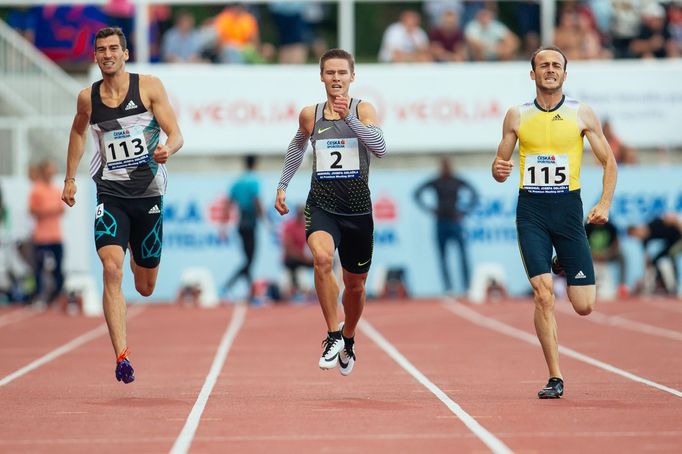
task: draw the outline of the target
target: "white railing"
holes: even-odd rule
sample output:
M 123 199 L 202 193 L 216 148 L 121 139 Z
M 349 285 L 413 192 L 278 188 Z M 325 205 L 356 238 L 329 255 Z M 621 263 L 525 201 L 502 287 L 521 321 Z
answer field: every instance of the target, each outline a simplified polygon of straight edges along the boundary
M 0 144 L 3 154 L 1 174 L 25 174 L 31 156 L 56 156 L 65 152 L 68 139 L 69 124 L 63 120 L 74 113 L 79 86 L 73 79 L 5 23 L 0 20 L 0 100 L 4 103 L 3 110 L 7 117 L 3 117 L 4 134 L 0 135 Z

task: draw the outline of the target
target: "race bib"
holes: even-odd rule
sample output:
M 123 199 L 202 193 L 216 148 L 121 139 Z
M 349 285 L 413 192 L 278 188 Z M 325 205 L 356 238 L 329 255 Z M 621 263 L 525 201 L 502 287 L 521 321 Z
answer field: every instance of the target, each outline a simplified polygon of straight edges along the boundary
M 530 155 L 526 156 L 523 178 L 523 188 L 529 192 L 534 193 L 564 193 L 569 191 L 569 178 L 570 172 L 568 156 L 564 154 L 550 154 L 544 155 Z
M 103 133 L 104 150 L 106 157 L 106 168 L 111 171 L 112 170 L 134 167 L 147 163 L 150 158 L 144 133 L 144 128 L 141 126 L 134 126 L 123 129 Z
M 340 139 L 331 139 L 317 140 L 315 149 L 316 157 L 316 179 L 321 180 L 352 179 L 360 177 L 360 166 L 358 140 L 357 138 L 345 138 Z

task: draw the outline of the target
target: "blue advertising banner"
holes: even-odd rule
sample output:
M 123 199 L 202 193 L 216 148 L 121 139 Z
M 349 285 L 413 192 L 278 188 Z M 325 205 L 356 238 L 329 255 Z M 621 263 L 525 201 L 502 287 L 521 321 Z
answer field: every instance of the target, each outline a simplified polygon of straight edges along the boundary
M 210 270 L 217 287 L 242 265 L 241 243 L 236 231 L 237 213 L 230 213 L 227 223 L 222 223 L 224 200 L 238 173 L 192 175 L 186 174 L 171 174 L 164 206 L 164 231 L 162 261 L 154 300 L 175 299 L 183 271 L 191 267 L 204 267 Z M 437 170 L 373 170 L 370 176 L 374 207 L 375 229 L 375 245 L 372 266 L 368 280 L 368 293 L 377 294 L 387 269 L 403 269 L 410 295 L 421 297 L 440 295 L 444 290 L 440 275 L 435 237 L 434 218 L 415 204 L 414 191 L 419 185 L 435 176 Z M 505 273 L 508 292 L 513 295 L 527 294 L 530 290 L 516 242 L 515 211 L 518 188 L 518 174 L 502 185 L 491 179 L 489 168 L 467 169 L 459 174 L 479 191 L 479 206 L 464 220 L 471 270 L 490 264 L 500 265 Z M 620 167 L 618 185 L 612 206 L 611 218 L 622 234 L 622 242 L 628 261 L 627 279 L 630 284 L 640 277 L 643 271 L 643 256 L 640 243 L 624 236 L 627 225 L 647 221 L 656 215 L 666 212 L 682 212 L 682 167 Z M 283 218 L 273 209 L 278 173 L 262 172 L 260 198 L 266 210 L 266 219 L 258 225 L 256 255 L 253 268 L 255 278 L 277 283 L 285 280 L 279 233 Z M 586 165 L 582 173 L 582 195 L 585 216 L 601 195 L 601 167 Z M 304 205 L 309 185 L 310 172 L 301 168 L 287 190 L 287 201 L 292 212 L 298 203 Z M 449 262 L 456 293 L 464 293 L 457 249 L 454 245 L 449 253 Z M 132 277 L 126 268 L 125 291 L 127 298 L 141 299 L 134 291 Z M 246 286 L 240 283 L 229 297 L 240 298 L 247 294 Z M 99 264 L 93 272 L 99 278 Z

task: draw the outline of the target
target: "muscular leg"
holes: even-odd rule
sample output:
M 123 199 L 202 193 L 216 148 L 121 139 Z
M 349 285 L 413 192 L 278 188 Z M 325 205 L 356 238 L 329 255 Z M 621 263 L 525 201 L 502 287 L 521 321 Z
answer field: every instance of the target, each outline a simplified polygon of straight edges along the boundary
M 308 244 L 312 252 L 314 265 L 314 276 L 315 286 L 318 298 L 327 326 L 328 332 L 333 332 L 338 330 L 338 320 L 337 309 L 339 290 L 338 284 L 333 273 L 333 260 L 335 248 L 333 238 L 329 233 L 322 231 L 317 231 L 308 236 Z
M 568 286 L 567 288 L 567 295 L 576 313 L 585 316 L 590 314 L 595 306 L 596 296 L 596 285 L 576 286 Z
M 103 268 L 103 306 L 105 318 L 108 326 L 110 336 L 116 357 L 123 351 L 127 344 L 126 337 L 126 306 L 121 287 L 123 274 L 122 270 L 124 258 L 124 250 L 119 246 L 113 245 L 109 245 L 100 248 L 98 252 Z
M 366 296 L 365 287 L 365 282 L 367 277 L 367 273 L 361 274 L 356 274 L 343 270 L 344 290 L 342 297 L 342 301 L 344 308 L 345 317 L 344 326 L 344 331 L 342 334 L 349 339 L 355 335 L 355 330 L 362 314 L 364 308 Z
M 549 372 L 550 377 L 562 378 L 559 366 L 558 343 L 558 335 L 557 325 L 554 312 L 555 296 L 554 296 L 551 276 L 548 272 L 531 278 L 530 282 L 533 289 L 535 307 L 534 318 L 534 322 L 536 333 L 541 344 Z

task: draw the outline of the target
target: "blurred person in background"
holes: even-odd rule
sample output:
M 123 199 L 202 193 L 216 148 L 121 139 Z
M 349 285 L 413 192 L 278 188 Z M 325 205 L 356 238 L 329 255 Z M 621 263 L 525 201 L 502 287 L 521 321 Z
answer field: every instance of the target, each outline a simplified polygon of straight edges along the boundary
M 504 182 L 511 174 L 514 164 L 511 158 L 518 140 L 520 160 L 520 183 L 516 219 L 519 247 L 528 278 L 533 289 L 535 307 L 534 320 L 537 335 L 543 350 L 550 377 L 548 383 L 537 395 L 542 399 L 562 397 L 564 390 L 563 378 L 559 365 L 557 326 L 554 310 L 555 300 L 551 271 L 566 276 L 568 297 L 575 311 L 581 315 L 589 315 L 594 308 L 596 297 L 594 266 L 584 226 L 583 208 L 580 193 L 580 172 L 583 149 L 583 137 L 587 138 L 593 152 L 603 167 L 602 192 L 598 202 L 588 213 L 587 223 L 602 224 L 607 222 L 617 177 L 617 165 L 594 111 L 587 105 L 563 95 L 563 84 L 566 79 L 567 59 L 558 47 L 541 47 L 532 55 L 530 78 L 535 82 L 536 96 L 534 100 L 508 109 L 503 124 L 503 135 L 491 168 L 493 178 L 498 182 Z M 557 256 L 553 259 L 552 249 L 556 249 Z
M 167 176 L 165 165 L 168 159 L 183 146 L 183 138 L 173 110 L 162 82 L 154 76 L 128 73 L 124 65 L 129 57 L 126 38 L 121 29 L 107 27 L 96 32 L 94 57 L 103 78 L 84 89 L 78 95 L 77 110 L 71 129 L 68 148 L 67 166 L 62 199 L 69 207 L 75 204 L 77 169 L 84 152 L 88 124 L 94 138 L 95 149 L 90 166 L 91 174 L 96 186 L 97 200 L 94 223 L 95 244 L 103 269 L 103 307 L 116 360 L 115 376 L 117 380 L 127 384 L 135 380 L 134 370 L 128 357 L 126 318 L 126 304 L 122 289 L 123 267 L 126 251 L 129 246 L 131 255 L 130 264 L 138 294 L 147 297 L 151 295 L 156 285 L 161 256 L 163 235 L 163 196 L 166 192 Z
M 369 180 L 370 153 L 380 158 L 386 153 L 386 146 L 374 106 L 366 101 L 349 97 L 349 88 L 355 77 L 353 55 L 341 49 L 331 49 L 320 58 L 320 78 L 325 87 L 326 101 L 307 106 L 300 111 L 298 130 L 287 150 L 282 173 L 277 189 L 275 208 L 281 216 L 289 212 L 286 202 L 286 189 L 302 161 L 309 139 L 313 146 L 313 169 L 306 207 L 306 231 L 307 241 L 313 256 L 315 287 L 326 324 L 327 334 L 323 344 L 323 351 L 318 364 L 321 369 L 331 369 L 339 365 L 341 374 L 345 376 L 351 373 L 355 362 L 354 335 L 365 305 L 366 293 L 365 284 L 372 260 L 374 225 Z M 339 288 L 333 269 L 334 254 L 337 249 L 343 271 L 344 292 L 341 298 L 346 320 L 339 325 L 337 309 Z
M 161 47 L 162 60 L 167 63 L 201 63 L 208 61 L 202 57 L 205 42 L 201 34 L 195 27 L 195 19 L 191 12 L 187 10 L 181 10 L 176 13 L 174 26 L 163 35 Z
M 496 19 L 496 5 L 493 3 L 487 3 L 484 8 L 480 9 L 476 14 L 473 20 L 466 24 L 464 29 L 464 33 L 471 57 L 475 61 L 505 61 L 514 59 L 519 46 L 519 38 L 502 23 Z
M 668 28 L 671 38 L 670 56 L 679 58 L 682 54 L 682 2 L 674 2 L 668 5 Z
M 609 119 L 605 119 L 602 124 L 603 132 L 613 152 L 615 158 L 618 164 L 637 164 L 638 161 L 636 149 L 624 143 L 614 131 L 614 127 Z
M 667 294 L 676 295 L 679 281 L 679 272 L 677 264 L 677 259 L 682 252 L 682 219 L 675 214 L 670 213 L 655 218 L 647 223 L 629 226 L 627 230 L 628 235 L 641 241 L 645 258 L 645 270 L 654 272 L 650 273 L 645 272 L 645 277 L 638 283 L 639 291 L 655 291 L 657 286 Z M 649 244 L 658 239 L 661 244 L 657 253 L 652 257 L 648 252 Z M 653 274 L 654 278 L 653 286 L 646 282 L 647 274 Z
M 62 270 L 63 252 L 63 243 L 61 223 L 64 212 L 60 188 L 52 182 L 56 169 L 55 163 L 49 159 L 44 159 L 37 165 L 37 177 L 34 183 L 29 196 L 29 211 L 34 220 L 32 238 L 34 257 L 34 271 L 35 283 L 34 304 L 40 307 L 46 304 L 50 307 L 61 294 L 64 282 L 64 276 Z M 51 275 L 52 287 L 49 293 L 45 295 L 45 282 L 43 278 L 46 274 Z
M 631 42 L 638 36 L 641 22 L 640 13 L 642 0 L 612 0 L 612 6 L 611 25 L 609 34 L 611 38 L 611 43 L 615 58 L 633 58 L 630 49 Z
M 282 225 L 281 237 L 283 252 L 283 264 L 289 273 L 290 281 L 291 295 L 294 299 L 298 299 L 302 298 L 300 285 L 297 274 L 298 270 L 302 268 L 313 268 L 313 260 L 307 245 L 306 238 L 305 206 L 300 205 L 296 207 L 294 216 L 284 221 Z
M 271 59 L 273 55 L 273 49 L 269 46 L 261 46 L 260 29 L 257 19 L 243 4 L 237 3 L 225 7 L 222 12 L 218 14 L 214 21 L 214 26 L 217 34 L 218 48 L 218 61 L 222 63 L 238 64 L 255 63 L 262 63 Z
M 452 293 L 453 287 L 450 276 L 447 255 L 447 244 L 454 241 L 458 248 L 463 289 L 463 294 L 467 293 L 470 283 L 470 267 L 463 223 L 465 217 L 472 212 L 478 203 L 478 193 L 471 184 L 461 178 L 454 172 L 449 159 L 442 158 L 440 164 L 440 172 L 439 176 L 422 184 L 414 193 L 415 201 L 420 208 L 434 215 L 435 221 L 435 236 L 439 254 L 441 275 L 445 292 Z M 422 199 L 426 191 L 432 191 L 436 197 L 436 206 L 430 206 Z
M 468 57 L 466 45 L 463 33 L 459 26 L 459 18 L 455 10 L 445 10 L 437 25 L 432 28 L 429 33 L 430 47 L 431 54 L 434 61 L 443 62 L 466 61 Z
M 637 58 L 650 59 L 657 59 L 671 57 L 675 57 L 675 44 L 671 37 L 669 30 L 666 23 L 666 14 L 665 9 L 660 3 L 652 2 L 643 7 L 641 11 L 641 22 L 638 35 L 630 42 L 630 53 Z
M 263 214 L 262 206 L 260 200 L 260 182 L 255 170 L 257 162 L 256 156 L 249 155 L 244 158 L 245 171 L 238 178 L 230 189 L 227 201 L 227 213 L 232 212 L 232 207 L 236 207 L 239 213 L 238 232 L 241 240 L 244 257 L 244 264 L 225 282 L 222 291 L 226 295 L 241 278 L 245 279 L 249 292 L 249 301 L 253 303 L 253 278 L 251 270 L 256 249 L 256 236 L 258 220 Z
M 432 60 L 429 48 L 429 38 L 425 31 L 420 27 L 421 17 L 418 12 L 411 10 L 405 10 L 400 15 L 400 20 L 390 25 L 384 32 L 381 46 L 378 57 L 379 61 L 384 63 L 391 62 L 395 63 L 408 62 L 427 62 Z
M 626 282 L 626 277 L 627 273 L 625 257 L 623 253 L 619 239 L 618 231 L 615 225 L 609 220 L 603 224 L 585 223 L 585 229 L 592 256 L 594 262 L 606 264 L 615 263 L 618 267 L 618 287 L 617 294 L 619 298 L 625 298 L 630 294 Z
M 308 32 L 306 23 L 304 17 L 306 7 L 305 2 L 278 2 L 276 1 L 269 4 L 269 8 L 271 13 L 277 30 L 278 40 L 278 61 L 282 64 L 302 64 L 306 62 L 308 53 L 308 46 L 306 41 Z

